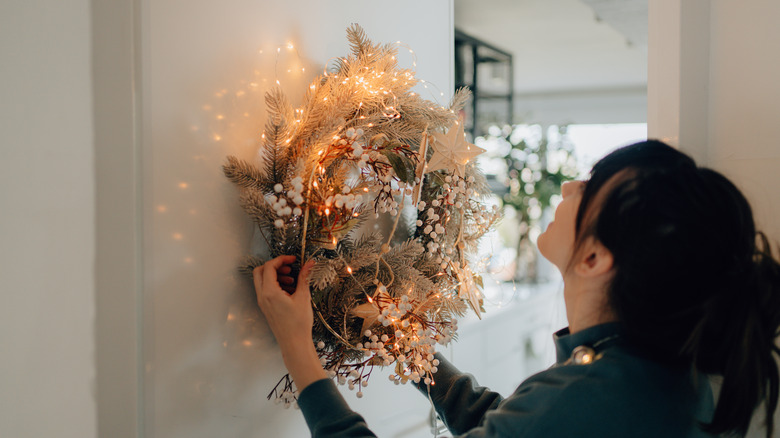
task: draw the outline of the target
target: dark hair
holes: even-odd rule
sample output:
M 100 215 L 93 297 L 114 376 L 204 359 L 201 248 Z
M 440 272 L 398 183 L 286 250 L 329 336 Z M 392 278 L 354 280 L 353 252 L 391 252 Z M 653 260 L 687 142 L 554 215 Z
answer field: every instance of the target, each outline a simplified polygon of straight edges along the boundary
M 613 254 L 615 270 L 608 289 L 609 304 L 631 344 L 654 353 L 653 357 L 675 366 L 692 366 L 699 372 L 722 375 L 722 387 L 712 422 L 702 427 L 712 433 L 734 432 L 745 435 L 753 413 L 762 401 L 766 402 L 767 437 L 772 437 L 773 413 L 778 403 L 778 369 L 773 355 L 780 352 L 775 343 L 780 325 L 780 268 L 764 235 L 756 232 L 751 209 L 746 199 L 728 179 L 716 171 L 698 166 L 690 157 L 659 141 L 646 141 L 615 150 L 596 164 L 585 187 L 576 222 L 577 248 L 587 237 L 595 237 Z M 609 181 L 609 192 L 596 196 Z

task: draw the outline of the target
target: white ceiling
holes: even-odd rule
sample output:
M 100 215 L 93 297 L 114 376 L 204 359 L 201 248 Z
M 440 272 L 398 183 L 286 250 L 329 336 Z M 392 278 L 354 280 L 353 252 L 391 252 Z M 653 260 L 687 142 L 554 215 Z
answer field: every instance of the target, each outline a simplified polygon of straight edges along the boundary
M 454 0 L 455 27 L 467 33 L 514 54 L 515 91 L 522 95 L 594 93 L 621 90 L 645 90 L 647 79 L 647 0 Z

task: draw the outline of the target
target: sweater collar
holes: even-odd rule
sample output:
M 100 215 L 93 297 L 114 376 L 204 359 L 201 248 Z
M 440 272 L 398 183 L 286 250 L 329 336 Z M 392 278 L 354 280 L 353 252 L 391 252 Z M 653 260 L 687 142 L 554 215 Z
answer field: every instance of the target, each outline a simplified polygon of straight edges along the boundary
M 556 348 L 556 362 L 560 364 L 566 361 L 571 356 L 572 352 L 576 347 L 584 345 L 595 348 L 600 347 L 604 347 L 612 344 L 611 340 L 615 339 L 619 333 L 619 323 L 615 322 L 611 322 L 587 328 L 571 335 L 568 327 L 560 330 L 553 335 Z

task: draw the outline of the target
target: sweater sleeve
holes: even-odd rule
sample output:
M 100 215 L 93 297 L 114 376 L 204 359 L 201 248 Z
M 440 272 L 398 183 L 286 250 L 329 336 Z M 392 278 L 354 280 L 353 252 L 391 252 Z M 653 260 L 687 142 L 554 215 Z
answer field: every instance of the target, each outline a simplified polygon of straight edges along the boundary
M 321 379 L 307 386 L 299 395 L 298 404 L 304 416 L 313 438 L 353 438 L 376 437 L 374 433 L 369 429 L 363 417 L 351 410 L 331 379 Z
M 429 387 L 423 384 L 417 384 L 418 389 L 427 397 L 429 393 L 437 412 L 448 428 L 454 434 L 462 434 L 483 424 L 486 413 L 497 408 L 502 399 L 501 395 L 478 385 L 473 375 L 462 373 L 441 355 L 437 353 L 436 357 L 439 361 L 438 370 L 434 376 L 435 384 Z

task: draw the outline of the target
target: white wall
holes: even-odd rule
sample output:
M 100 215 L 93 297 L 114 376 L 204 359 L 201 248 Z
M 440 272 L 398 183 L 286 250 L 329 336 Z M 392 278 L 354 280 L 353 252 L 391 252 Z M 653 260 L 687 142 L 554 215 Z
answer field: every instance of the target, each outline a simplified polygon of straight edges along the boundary
M 4 437 L 96 437 L 95 366 L 94 362 L 95 346 L 93 332 L 95 313 L 94 259 L 95 249 L 95 191 L 90 51 L 90 4 L 89 0 L 45 1 L 6 0 L 0 3 L 0 183 L 0 352 L 0 435 Z
M 235 271 L 240 259 L 250 251 L 251 225 L 239 207 L 237 189 L 223 176 L 220 168 L 228 154 L 254 159 L 265 117 L 263 93 L 278 80 L 295 101 L 329 60 L 349 53 L 344 30 L 353 22 L 359 22 L 376 42 L 402 41 L 416 50 L 418 76 L 433 83 L 450 97 L 451 83 L 452 12 L 450 0 L 396 2 L 392 4 L 354 0 L 278 2 L 149 0 L 140 2 L 140 136 L 143 227 L 143 358 L 144 362 L 143 429 L 145 437 L 297 437 L 309 435 L 301 414 L 294 410 L 285 411 L 264 398 L 285 372 L 278 348 L 253 299 L 250 282 Z M 427 401 L 413 389 L 392 386 L 378 369 L 361 400 L 349 393 L 347 401 L 367 417 L 370 426 L 382 436 L 414 436 L 415 430 L 426 435 Z M 412 57 L 402 50 L 400 62 L 411 67 Z
M 780 122 L 780 87 L 776 86 L 780 73 L 780 54 L 777 50 L 780 30 L 775 24 L 780 16 L 780 3 L 772 0 L 748 0 L 740 2 L 701 0 L 664 0 L 650 3 L 650 36 L 648 98 L 648 128 L 650 137 L 661 138 L 678 145 L 698 160 L 726 174 L 745 192 L 752 204 L 758 225 L 776 241 L 780 241 L 780 224 L 776 219 L 780 213 L 780 195 L 776 189 L 780 184 L 780 146 L 777 139 L 777 127 Z
M 753 0 L 738 2 L 719 0 L 711 3 L 709 130 L 708 163 L 739 183 L 751 201 L 759 226 L 767 231 L 776 242 L 780 242 L 780 171 L 780 136 L 778 132 L 780 125 L 780 52 L 777 47 L 780 42 L 780 2 L 772 0 Z
M 780 144 L 777 139 L 780 122 L 780 52 L 777 45 L 780 40 L 780 3 L 774 0 L 747 0 L 736 2 L 725 0 L 655 0 L 650 2 L 648 102 L 648 136 L 667 140 L 694 156 L 699 161 L 724 173 L 745 193 L 753 208 L 758 227 L 766 232 L 776 245 L 780 240 L 780 191 Z M 764 433 L 754 426 L 749 435 L 759 437 Z M 780 424 L 780 415 L 776 414 L 776 424 Z

